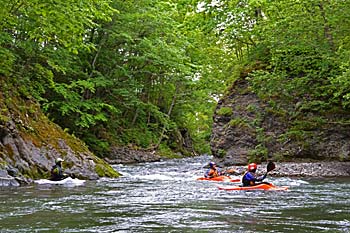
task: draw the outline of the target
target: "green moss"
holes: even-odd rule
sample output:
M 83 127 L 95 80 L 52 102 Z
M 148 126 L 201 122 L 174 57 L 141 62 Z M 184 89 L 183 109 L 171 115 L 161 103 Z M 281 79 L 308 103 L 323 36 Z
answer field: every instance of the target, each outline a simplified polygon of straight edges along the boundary
M 59 141 L 62 140 L 77 154 L 81 153 L 84 154 L 91 153 L 85 143 L 84 143 L 75 137 L 65 132 L 57 125 L 53 123 L 41 112 L 40 107 L 36 102 L 29 99 L 20 99 L 18 94 L 12 92 L 5 98 L 4 93 L 0 91 L 0 98 L 6 101 L 0 101 L 0 122 L 5 122 L 12 120 L 15 122 L 21 137 L 26 141 L 30 141 L 38 148 L 42 147 L 51 146 L 60 153 L 64 158 L 67 152 L 65 148 L 61 148 Z M 95 171 L 100 177 L 118 177 L 121 175 L 116 171 L 107 163 L 95 156 L 94 160 L 96 164 Z M 40 168 L 33 166 L 35 167 L 26 168 L 26 170 L 21 172 L 26 178 L 36 179 L 49 176 L 50 174 L 46 171 L 41 170 Z M 2 155 L 10 157 L 13 161 L 13 149 L 8 145 L 3 148 Z M 66 164 L 68 168 L 74 166 L 73 164 Z M 10 113 L 12 117 L 7 117 Z M 0 84 L 4 84 L 1 81 L 0 79 Z
M 11 119 L 5 115 L 0 114 L 0 122 L 7 122 Z
M 249 104 L 246 108 L 246 110 L 250 112 L 255 113 L 258 111 L 258 107 L 254 104 Z
M 234 113 L 233 112 L 232 108 L 228 107 L 224 107 L 220 108 L 217 112 L 218 115 L 223 116 L 230 116 Z
M 118 172 L 110 166 L 106 164 L 105 165 L 101 164 L 96 164 L 95 168 L 95 172 L 97 173 L 99 177 L 105 177 L 116 178 L 120 176 L 120 173 Z
M 248 88 L 242 88 L 238 90 L 238 92 L 241 96 L 242 95 L 250 94 L 252 91 L 251 87 L 246 87 Z
M 0 160 L 0 169 L 4 169 L 6 167 L 7 163 L 4 161 L 2 161 Z M 1 159 L 2 154 L 0 151 L 0 157 Z
M 301 130 L 290 130 L 285 133 L 280 135 L 280 137 L 278 139 L 279 142 L 284 142 L 289 140 L 302 141 L 306 139 L 307 135 L 307 133 L 305 131 Z
M 278 107 L 272 108 L 269 107 L 265 109 L 266 111 L 266 113 L 272 114 L 272 115 L 280 117 L 286 117 L 292 113 L 288 112 L 285 110 L 281 108 L 276 108 Z
M 10 112 L 14 116 L 13 119 L 16 123 L 21 135 L 24 139 L 32 142 L 36 147 L 40 147 L 44 145 L 51 145 L 58 151 L 64 153 L 58 145 L 59 139 L 64 140 L 67 145 L 75 152 L 79 153 L 80 152 L 84 153 L 89 151 L 86 145 L 82 142 L 73 136 L 65 132 L 57 125 L 53 123 L 42 113 L 38 104 L 33 101 L 29 100 L 23 100 L 12 95 L 10 102 L 5 104 L 7 106 L 1 106 L 0 118 L 4 120 L 11 120 L 3 116 L 6 114 L 1 114 L 3 111 Z
M 321 117 L 314 117 L 312 118 L 306 119 L 296 120 L 292 122 L 292 130 L 307 130 L 305 131 L 317 129 L 321 126 L 325 124 L 327 121 Z
M 234 118 L 230 120 L 229 124 L 232 128 L 233 127 L 239 126 L 242 121 L 240 118 Z
M 26 177 L 32 179 L 39 179 L 43 177 L 43 172 L 41 171 L 36 167 L 32 167 L 27 169 L 25 170 L 27 171 L 23 172 L 25 176 Z
M 14 153 L 13 149 L 10 144 L 7 144 L 3 146 L 4 150 L 4 151 L 7 156 L 11 158 L 11 160 L 14 160 Z
M 230 125 L 228 126 L 235 127 L 249 127 L 249 125 L 243 120 L 245 119 L 239 118 L 232 118 L 228 124 Z

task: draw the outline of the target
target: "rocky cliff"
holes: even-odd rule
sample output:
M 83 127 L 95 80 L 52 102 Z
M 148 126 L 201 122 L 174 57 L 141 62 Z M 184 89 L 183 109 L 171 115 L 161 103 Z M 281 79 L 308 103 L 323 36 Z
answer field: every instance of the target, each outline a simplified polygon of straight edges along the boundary
M 97 179 L 104 176 L 109 177 L 116 177 L 120 175 L 107 163 L 90 152 L 84 143 L 73 136 L 66 133 L 58 126 L 50 121 L 41 111 L 39 106 L 33 101 L 29 99 L 24 99 L 10 93 L 0 92 L 0 186 L 17 186 L 23 183 L 29 183 L 34 179 L 47 178 L 56 158 L 60 157 L 65 160 L 63 164 L 66 173 L 73 173 L 76 177 L 84 179 Z
M 250 84 L 245 75 L 242 75 L 233 85 L 228 94 L 222 99 L 218 103 L 213 119 L 214 121 L 212 130 L 211 145 L 212 154 L 222 166 L 239 165 L 246 164 L 251 161 L 260 162 L 269 160 L 282 161 L 350 161 L 350 124 L 340 124 L 349 120 L 349 115 L 340 111 L 329 112 L 320 114 L 316 111 L 304 111 L 298 108 L 298 103 L 291 103 L 275 100 L 259 98 L 252 90 Z M 278 102 L 278 108 L 275 107 Z

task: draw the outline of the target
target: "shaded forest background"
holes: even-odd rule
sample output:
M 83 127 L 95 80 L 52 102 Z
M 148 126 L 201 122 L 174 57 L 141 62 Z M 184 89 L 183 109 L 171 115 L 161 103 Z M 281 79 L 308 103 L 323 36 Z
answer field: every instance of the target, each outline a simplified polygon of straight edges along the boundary
M 287 0 L 283 1 L 251 0 L 242 1 L 150 0 L 125 1 L 111 0 L 21 0 L 15 1 L 3 0 L 0 9 L 0 78 L 4 80 L 1 90 L 3 98 L 1 102 L 12 104 L 14 96 L 37 102 L 48 117 L 67 131 L 85 142 L 94 153 L 104 158 L 114 146 L 126 146 L 136 149 L 156 150 L 165 155 L 180 153 L 185 155 L 211 153 L 209 144 L 212 122 L 212 116 L 218 100 L 229 91 L 232 83 L 244 74 L 250 82 L 252 89 L 261 99 L 267 100 L 275 112 L 285 116 L 295 123 L 285 134 L 290 138 L 302 138 L 307 127 L 317 127 L 327 121 L 326 114 L 348 115 L 350 106 L 350 2 L 343 0 Z M 8 111 L 4 106 L 0 111 L 0 122 L 7 122 Z M 333 124 L 350 125 L 349 117 L 341 117 Z M 307 113 L 318 112 L 317 116 Z

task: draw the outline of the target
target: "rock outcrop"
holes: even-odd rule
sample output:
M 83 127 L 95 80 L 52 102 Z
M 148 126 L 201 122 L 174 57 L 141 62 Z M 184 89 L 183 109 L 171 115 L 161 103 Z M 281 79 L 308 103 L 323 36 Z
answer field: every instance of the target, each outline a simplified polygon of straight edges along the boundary
M 320 115 L 316 112 L 304 112 L 298 108 L 298 104 L 288 103 L 281 104 L 283 111 L 278 112 L 271 104 L 269 100 L 262 100 L 256 94 L 252 92 L 248 81 L 243 77 L 235 82 L 228 95 L 219 101 L 213 119 L 214 123 L 212 128 L 211 147 L 212 153 L 216 160 L 221 166 L 240 165 L 246 164 L 250 161 L 260 162 L 269 160 L 278 161 L 296 161 L 306 159 L 317 161 L 350 161 L 350 124 L 340 124 L 337 122 L 345 122 L 349 120 L 349 114 L 337 112 Z
M 107 162 L 97 157 L 89 151 L 86 145 L 76 138 L 63 131 L 60 127 L 50 121 L 41 112 L 39 107 L 34 103 L 30 101 L 22 102 L 23 100 L 14 97 L 10 100 L 5 101 L 4 97 L 0 92 L 0 105 L 2 112 L 0 114 L 0 186 L 17 186 L 21 184 L 30 183 L 34 179 L 47 178 L 56 158 L 60 157 L 64 159 L 63 165 L 66 173 L 72 173 L 77 177 L 83 179 L 97 179 L 104 176 L 111 177 L 115 177 L 119 176 L 118 172 L 113 169 Z

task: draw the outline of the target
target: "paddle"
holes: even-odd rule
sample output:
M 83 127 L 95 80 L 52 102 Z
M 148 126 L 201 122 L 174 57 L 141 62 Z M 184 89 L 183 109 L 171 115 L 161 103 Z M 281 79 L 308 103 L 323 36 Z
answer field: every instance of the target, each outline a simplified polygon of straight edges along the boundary
M 267 164 L 267 170 L 266 174 L 271 171 L 275 169 L 276 166 L 275 165 L 272 161 L 268 161 L 270 162 Z
M 263 177 L 262 177 L 261 181 L 265 179 L 268 173 L 269 172 L 273 170 L 273 168 L 274 170 L 276 166 L 275 165 L 272 161 L 269 161 L 267 165 L 267 170 Z M 261 182 L 264 183 L 269 184 L 271 183 L 265 182 Z
M 235 169 L 231 168 L 229 169 L 223 170 L 225 171 L 221 173 L 225 176 L 229 176 L 236 173 Z

